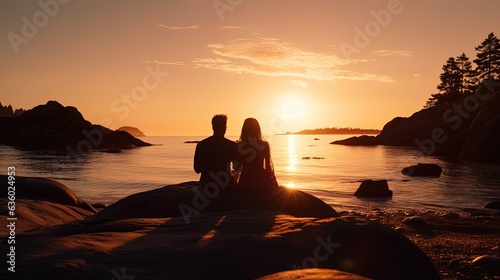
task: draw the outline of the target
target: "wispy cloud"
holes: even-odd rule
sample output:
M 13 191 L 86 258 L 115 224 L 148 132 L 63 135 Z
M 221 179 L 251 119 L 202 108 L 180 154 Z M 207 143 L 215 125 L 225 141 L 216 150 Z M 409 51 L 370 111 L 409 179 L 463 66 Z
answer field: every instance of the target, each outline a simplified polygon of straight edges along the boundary
M 309 84 L 307 82 L 300 80 L 290 80 L 290 82 L 294 85 L 299 86 L 305 88 L 309 87 Z
M 225 25 L 227 26 L 223 26 L 220 28 L 225 29 L 241 29 L 241 27 L 239 26 Z
M 255 38 L 253 39 L 239 39 L 230 41 L 223 44 L 211 44 L 207 46 L 216 57 L 210 58 L 195 59 L 191 62 L 198 68 L 214 69 L 223 71 L 239 73 L 247 73 L 265 76 L 274 76 L 291 77 L 298 80 L 305 79 L 323 81 L 350 80 L 371 80 L 383 82 L 395 82 L 392 78 L 382 75 L 366 73 L 362 73 L 355 71 L 342 68 L 351 64 L 367 62 L 367 60 L 356 59 L 356 60 L 340 58 L 333 54 L 328 54 L 302 50 L 291 45 L 274 38 Z
M 147 60 L 145 62 L 149 63 L 165 65 L 174 65 L 179 66 L 186 65 L 186 63 L 184 62 L 174 61 L 176 62 L 166 61 L 161 61 L 153 60 L 155 61 Z
M 159 27 L 161 27 L 170 30 L 191 30 L 198 29 L 199 27 L 199 25 L 183 26 L 169 26 L 161 24 L 156 25 Z
M 389 50 L 376 50 L 378 51 L 373 51 L 374 54 L 380 56 L 392 56 L 407 57 L 411 57 L 413 53 L 414 52 L 408 51 Z

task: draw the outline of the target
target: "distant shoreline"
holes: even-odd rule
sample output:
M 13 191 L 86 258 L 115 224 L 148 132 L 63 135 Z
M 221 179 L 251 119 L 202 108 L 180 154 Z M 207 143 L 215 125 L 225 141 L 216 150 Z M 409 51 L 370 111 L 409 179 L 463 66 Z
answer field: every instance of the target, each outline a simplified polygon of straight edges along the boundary
M 285 133 L 285 135 L 292 134 L 312 135 L 313 134 L 369 134 L 373 135 L 376 134 L 380 134 L 381 130 L 373 129 L 348 128 L 325 128 L 321 129 L 308 129 L 297 132 L 289 132 Z

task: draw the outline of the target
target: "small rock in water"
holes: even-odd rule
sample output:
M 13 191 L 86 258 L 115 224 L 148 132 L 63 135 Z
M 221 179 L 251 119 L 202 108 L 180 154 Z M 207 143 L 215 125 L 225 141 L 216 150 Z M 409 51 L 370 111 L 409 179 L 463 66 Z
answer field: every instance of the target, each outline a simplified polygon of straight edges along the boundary
M 402 223 L 409 226 L 426 226 L 428 225 L 426 221 L 423 219 L 419 217 L 413 216 L 415 217 L 409 217 L 404 219 Z
M 401 172 L 405 175 L 410 176 L 414 176 L 433 177 L 438 177 L 440 176 L 442 172 L 442 168 L 439 166 L 435 164 L 427 164 L 417 163 L 419 164 L 403 168 Z
M 364 180 L 354 194 L 357 197 L 391 197 L 393 193 L 392 190 L 389 190 L 387 180 L 380 180 L 376 181 L 372 180 Z
M 485 208 L 491 209 L 495 209 L 500 210 L 500 200 L 495 200 L 497 201 L 492 201 L 487 203 L 484 207 Z
M 478 266 L 486 268 L 494 268 L 498 269 L 500 266 L 500 258 L 496 257 L 497 256 L 484 255 L 474 259 L 471 263 L 476 266 Z

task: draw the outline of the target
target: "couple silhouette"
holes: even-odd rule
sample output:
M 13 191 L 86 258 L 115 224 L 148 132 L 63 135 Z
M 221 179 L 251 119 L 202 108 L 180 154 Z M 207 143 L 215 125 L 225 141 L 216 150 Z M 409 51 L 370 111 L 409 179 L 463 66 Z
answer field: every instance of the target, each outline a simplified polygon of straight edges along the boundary
M 263 138 L 260 126 L 257 120 L 253 118 L 247 118 L 244 122 L 239 140 L 235 142 L 225 138 L 225 134 L 227 126 L 227 115 L 215 115 L 212 119 L 212 123 L 213 135 L 199 142 L 196 147 L 194 158 L 194 169 L 197 174 L 201 173 L 200 178 L 200 186 L 216 183 L 220 188 L 231 187 L 239 188 L 257 192 L 273 189 L 278 187 L 271 158 L 269 143 Z M 230 179 L 223 182 L 220 180 L 221 175 Z

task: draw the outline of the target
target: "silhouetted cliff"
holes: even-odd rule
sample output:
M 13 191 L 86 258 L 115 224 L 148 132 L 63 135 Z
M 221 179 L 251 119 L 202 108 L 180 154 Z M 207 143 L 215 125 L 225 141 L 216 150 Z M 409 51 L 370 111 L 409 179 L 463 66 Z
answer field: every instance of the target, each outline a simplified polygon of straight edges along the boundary
M 445 104 L 421 110 L 408 117 L 396 117 L 385 125 L 381 133 L 376 136 L 369 136 L 353 137 L 346 139 L 332 142 L 331 144 L 351 145 L 357 146 L 362 145 L 366 146 L 377 145 L 410 146 L 418 147 L 424 154 L 429 155 L 445 156 L 467 160 L 489 162 L 500 162 L 500 112 L 500 92 L 498 83 L 493 83 L 494 87 L 492 85 L 484 86 L 474 94 L 466 96 L 453 103 Z

